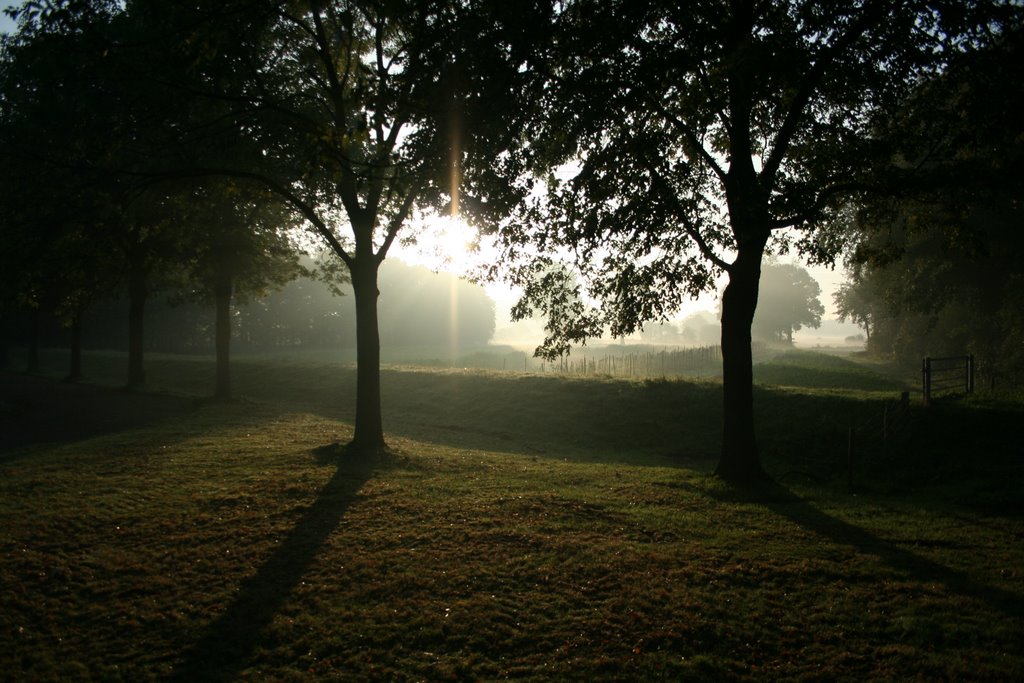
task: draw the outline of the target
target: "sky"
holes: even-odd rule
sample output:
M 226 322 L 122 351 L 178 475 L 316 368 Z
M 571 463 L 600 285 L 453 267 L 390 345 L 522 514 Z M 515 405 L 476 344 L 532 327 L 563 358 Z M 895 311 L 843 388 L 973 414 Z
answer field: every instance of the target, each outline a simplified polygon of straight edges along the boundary
M 4 14 L 2 14 L 2 10 L 19 3 L 12 2 L 11 0 L 0 0 L 0 32 L 13 32 L 15 25 L 11 19 Z
M 486 263 L 497 258 L 497 252 L 485 248 L 478 254 L 467 254 L 467 244 L 473 240 L 472 229 L 457 221 L 428 219 L 415 246 L 405 246 L 397 243 L 388 256 L 412 264 L 425 266 L 433 270 L 442 270 L 463 276 L 470 272 L 475 264 Z M 537 326 L 521 325 L 512 326 L 508 313 L 520 294 L 505 283 L 484 283 L 485 289 L 496 305 L 496 341 L 525 341 L 524 336 L 537 343 L 542 330 Z M 836 316 L 832 295 L 846 278 L 842 266 L 838 265 L 833 269 L 821 266 L 810 267 L 793 257 L 781 257 L 780 263 L 793 263 L 805 267 L 821 288 L 820 300 L 825 308 L 824 321 L 833 320 Z M 838 343 L 845 337 L 857 334 L 859 330 L 855 325 L 847 324 L 820 329 L 805 329 L 795 334 L 795 341 L 801 346 L 830 345 Z M 707 311 L 717 316 L 718 299 L 714 293 L 693 301 L 687 302 L 673 320 L 678 321 L 697 311 Z M 718 289 L 724 288 L 726 280 L 722 278 Z

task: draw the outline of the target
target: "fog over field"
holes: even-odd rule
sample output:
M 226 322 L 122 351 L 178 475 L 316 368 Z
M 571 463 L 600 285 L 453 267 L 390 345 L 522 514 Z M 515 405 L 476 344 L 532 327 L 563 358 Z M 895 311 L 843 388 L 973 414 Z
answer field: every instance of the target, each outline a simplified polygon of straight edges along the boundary
M 467 277 L 479 272 L 481 267 L 498 257 L 498 251 L 484 237 L 474 250 L 454 254 L 445 251 L 445 245 L 440 234 L 445 228 L 427 224 L 416 244 L 396 246 L 393 257 L 410 264 L 421 265 L 439 272 L 449 272 L 461 277 Z M 820 328 L 805 327 L 794 333 L 793 343 L 801 348 L 834 347 L 862 348 L 863 341 L 852 341 L 847 338 L 862 335 L 862 330 L 849 321 L 841 322 L 835 319 L 837 312 L 833 296 L 846 277 L 843 266 L 803 266 L 822 289 L 818 298 L 824 309 Z M 495 305 L 495 333 L 492 341 L 497 344 L 505 344 L 531 350 L 544 339 L 544 321 L 538 318 L 512 322 L 511 309 L 522 295 L 522 290 L 498 280 L 479 282 Z M 725 277 L 719 279 L 718 292 L 705 294 L 698 298 L 685 301 L 680 310 L 667 321 L 678 326 L 695 313 L 718 317 L 720 291 L 725 286 Z M 643 335 L 638 334 L 626 339 L 632 343 L 643 341 Z M 473 232 L 466 226 L 461 226 L 465 238 L 470 239 Z M 671 340 L 665 344 L 686 344 L 686 340 Z M 705 337 L 693 343 L 705 344 L 713 342 Z M 617 343 L 615 339 L 605 339 L 603 343 Z M 783 260 L 779 262 L 801 264 L 797 261 Z M 656 322 L 647 324 L 648 328 L 658 326 Z

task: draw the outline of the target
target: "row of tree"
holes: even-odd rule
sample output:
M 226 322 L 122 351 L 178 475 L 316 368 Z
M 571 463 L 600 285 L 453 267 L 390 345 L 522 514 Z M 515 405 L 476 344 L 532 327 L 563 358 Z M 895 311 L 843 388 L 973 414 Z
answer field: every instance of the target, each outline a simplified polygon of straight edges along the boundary
M 466 349 L 487 345 L 495 330 L 494 304 L 482 287 L 452 275 L 390 259 L 381 268 L 380 332 L 383 346 Z M 316 264 L 305 258 L 300 262 L 306 272 L 273 292 L 236 303 L 231 309 L 232 350 L 251 352 L 354 348 L 356 340 L 354 300 L 347 282 L 333 291 L 331 286 L 314 276 Z M 209 353 L 215 348 L 217 327 L 214 308 L 197 298 L 201 291 L 177 289 L 161 293 L 147 305 L 145 317 L 145 350 L 175 353 Z M 123 295 L 94 302 L 83 314 L 78 341 L 82 349 L 128 350 L 128 301 Z M 71 331 L 54 312 L 40 314 L 28 310 L 15 317 L 9 332 L 11 342 L 31 349 L 39 346 L 57 348 L 70 346 Z M 35 315 L 40 315 L 35 326 L 28 324 Z
M 900 162 L 892 135 L 914 96 L 934 86 L 965 54 L 998 52 L 1008 35 L 1019 31 L 1022 9 L 1017 3 L 988 0 L 901 0 L 670 2 L 666 0 L 389 0 L 127 0 L 29 1 L 16 11 L 19 32 L 3 44 L 0 79 L 5 234 L 12 248 L 3 300 L 59 301 L 72 312 L 115 271 L 126 280 L 135 319 L 158 271 L 154 254 L 175 254 L 209 278 L 212 299 L 224 302 L 245 277 L 226 255 L 245 254 L 258 287 L 289 269 L 280 226 L 300 223 L 322 241 L 352 285 L 357 319 L 357 406 L 353 450 L 383 447 L 379 380 L 378 269 L 417 213 L 456 213 L 496 235 L 504 251 L 490 274 L 505 274 L 525 289 L 516 314 L 545 313 L 549 335 L 542 352 L 550 354 L 606 330 L 618 337 L 675 312 L 685 297 L 708 291 L 722 272 L 729 279 L 722 300 L 724 426 L 719 475 L 738 482 L 762 478 L 753 417 L 751 334 L 764 256 L 793 249 L 815 262 L 834 258 L 845 241 L 829 230 L 857 204 L 912 187 L 916 169 Z M 46 291 L 57 281 L 74 284 L 55 294 Z

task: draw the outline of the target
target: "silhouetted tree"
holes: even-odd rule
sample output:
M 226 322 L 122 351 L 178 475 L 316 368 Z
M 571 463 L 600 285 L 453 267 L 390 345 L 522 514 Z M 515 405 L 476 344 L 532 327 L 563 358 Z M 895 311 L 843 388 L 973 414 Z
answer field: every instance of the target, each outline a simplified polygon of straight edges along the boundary
M 36 212 L 47 211 L 49 215 L 34 219 L 36 231 L 46 224 L 39 237 L 38 264 L 59 257 L 68 286 L 59 301 L 77 331 L 82 307 L 95 290 L 108 288 L 112 274 L 125 281 L 129 295 L 129 339 L 128 386 L 143 385 L 143 322 L 146 302 L 164 271 L 181 263 L 181 234 L 176 232 L 174 193 L 181 188 L 153 186 L 142 172 L 150 170 L 150 159 L 139 151 L 147 139 L 166 141 L 165 117 L 153 118 L 153 113 L 172 109 L 173 100 L 155 81 L 142 88 L 139 81 L 125 78 L 123 62 L 112 58 L 112 47 L 135 38 L 135 29 L 117 2 L 90 0 L 81 2 L 27 3 L 17 12 L 19 31 L 6 43 L 2 86 L 5 123 L 2 153 L 5 163 L 19 169 L 18 185 L 22 198 L 32 200 Z M 71 214 L 73 219 L 53 220 L 53 214 Z
M 81 166 L 81 150 L 90 144 L 89 137 L 98 134 L 95 111 L 86 116 L 79 106 L 84 99 L 91 53 L 89 47 L 95 36 L 89 29 L 102 15 L 102 11 L 85 4 L 72 8 L 59 5 L 46 8 L 28 6 L 20 12 L 20 32 L 4 38 L 0 53 L 0 199 L 4 216 L 5 265 L 2 280 L 7 312 L 20 306 L 36 313 L 53 314 L 71 329 L 71 359 L 69 379 L 77 379 L 81 373 L 81 316 L 88 304 L 112 287 L 110 245 L 96 226 L 107 221 L 109 207 L 90 170 Z M 30 369 L 37 366 L 34 331 L 30 336 Z
M 260 191 L 250 185 L 239 186 L 228 179 L 210 178 L 192 190 L 186 197 L 188 205 L 180 217 L 188 224 L 189 252 L 191 256 L 184 296 L 212 303 L 215 309 L 215 339 L 216 369 L 214 395 L 220 398 L 230 398 L 230 349 L 232 334 L 232 300 L 244 301 L 284 285 L 301 273 L 298 261 L 299 255 L 286 231 L 296 222 L 285 204 L 265 190 Z
M 522 252 L 524 243 L 574 254 L 589 296 L 601 302 L 601 309 L 580 317 L 579 324 L 558 323 L 572 342 L 606 325 L 616 336 L 628 334 L 644 321 L 664 318 L 676 310 L 684 297 L 710 289 L 720 271 L 728 276 L 722 306 L 724 426 L 718 475 L 739 482 L 763 479 L 753 420 L 751 337 L 763 255 L 790 244 L 813 261 L 831 259 L 839 244 L 817 238 L 815 230 L 864 187 L 861 173 L 886 151 L 877 147 L 877 132 L 907 93 L 958 53 L 990 41 L 1009 22 L 1017 22 L 1022 8 L 999 2 L 861 0 L 842 2 L 637 2 L 633 0 L 578 0 L 562 3 L 541 118 L 531 130 L 533 158 L 541 169 L 560 169 L 547 178 L 547 199 L 504 232 L 511 252 Z
M 515 48 L 521 34 L 536 27 L 534 2 L 506 6 L 490 2 L 418 1 L 289 2 L 240 0 L 196 3 L 194 12 L 178 16 L 186 49 L 193 54 L 199 79 L 183 86 L 231 106 L 219 120 L 223 133 L 246 138 L 255 154 L 248 162 L 231 167 L 208 157 L 193 170 L 253 179 L 274 191 L 299 213 L 350 273 L 358 319 L 356 420 L 353 447 L 372 451 L 384 445 L 379 386 L 378 269 L 409 218 L 419 210 L 439 208 L 490 215 L 510 203 L 500 200 L 516 188 L 488 181 L 491 165 L 507 165 L 500 152 L 522 136 L 513 103 L 520 101 L 525 58 Z M 135 2 L 133 8 L 160 11 L 161 3 Z

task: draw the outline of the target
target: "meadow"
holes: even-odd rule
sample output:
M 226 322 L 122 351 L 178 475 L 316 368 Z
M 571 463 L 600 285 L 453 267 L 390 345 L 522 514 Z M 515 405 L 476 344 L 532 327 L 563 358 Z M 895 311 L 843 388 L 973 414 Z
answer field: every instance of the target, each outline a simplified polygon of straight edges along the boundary
M 210 401 L 214 368 L 208 358 L 149 357 L 147 393 L 120 391 L 124 356 L 91 352 L 85 359 L 88 386 L 64 386 L 57 377 L 5 373 L 0 418 L 7 440 L 0 455 L 0 680 L 764 680 L 1019 680 L 1024 678 L 1024 514 L 1019 438 L 1022 404 L 983 396 L 911 408 L 881 430 L 906 382 L 880 366 L 824 354 L 793 352 L 760 363 L 755 398 L 763 461 L 775 482 L 752 491 L 730 488 L 713 477 L 721 418 L 720 384 L 714 379 L 623 378 L 394 366 L 383 371 L 385 427 L 391 449 L 373 459 L 349 458 L 342 446 L 351 435 L 355 374 L 352 366 L 313 356 L 241 357 L 234 362 L 235 400 Z

